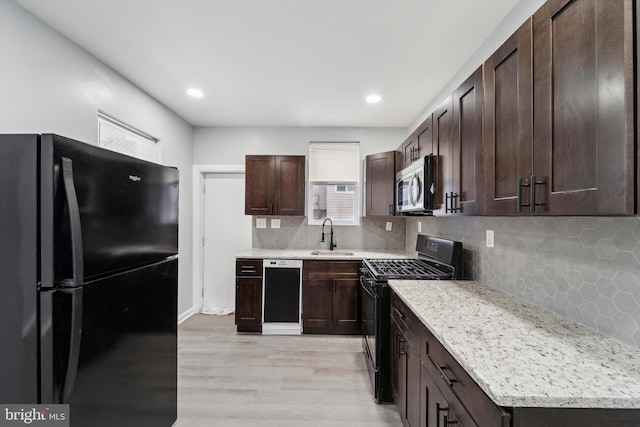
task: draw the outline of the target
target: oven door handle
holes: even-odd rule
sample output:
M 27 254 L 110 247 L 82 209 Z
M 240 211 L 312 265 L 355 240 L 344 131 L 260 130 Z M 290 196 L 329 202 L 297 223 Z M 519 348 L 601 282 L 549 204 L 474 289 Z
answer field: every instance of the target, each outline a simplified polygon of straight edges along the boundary
M 365 276 L 360 276 L 360 284 L 363 291 L 367 293 L 370 297 L 375 298 L 379 297 L 374 293 L 372 293 L 369 284 L 373 281 Z

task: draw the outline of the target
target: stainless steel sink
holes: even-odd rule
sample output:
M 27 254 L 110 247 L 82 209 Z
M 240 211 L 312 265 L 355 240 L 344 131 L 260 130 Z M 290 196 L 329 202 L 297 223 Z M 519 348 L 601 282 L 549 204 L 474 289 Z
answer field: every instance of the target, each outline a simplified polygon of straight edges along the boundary
M 354 252 L 344 251 L 340 251 L 332 250 L 334 251 L 324 250 L 316 250 L 309 252 L 312 254 L 310 255 L 325 256 L 350 256 L 354 255 Z

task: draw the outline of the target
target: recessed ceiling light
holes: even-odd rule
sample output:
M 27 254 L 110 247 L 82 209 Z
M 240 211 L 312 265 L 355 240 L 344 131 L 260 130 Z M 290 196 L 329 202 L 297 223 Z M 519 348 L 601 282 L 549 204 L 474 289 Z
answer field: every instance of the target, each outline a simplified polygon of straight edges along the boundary
M 204 96 L 204 92 L 199 89 L 195 88 L 190 88 L 187 90 L 187 94 L 195 98 L 200 98 Z
M 380 95 L 376 94 L 371 94 L 366 97 L 366 101 L 369 103 L 376 103 L 380 102 L 381 98 Z

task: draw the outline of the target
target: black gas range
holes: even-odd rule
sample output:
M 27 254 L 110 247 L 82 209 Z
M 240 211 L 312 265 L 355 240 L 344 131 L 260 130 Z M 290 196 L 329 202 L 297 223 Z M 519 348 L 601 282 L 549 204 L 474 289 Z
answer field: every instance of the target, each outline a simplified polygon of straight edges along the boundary
M 462 246 L 460 242 L 423 235 L 418 235 L 416 244 L 417 258 L 380 259 L 365 259 L 361 268 L 360 281 L 362 292 L 362 322 L 363 350 L 372 382 L 375 401 L 379 403 L 392 401 L 390 386 L 390 348 L 389 341 L 390 319 L 390 298 L 388 280 L 451 280 L 463 278 L 462 255 Z

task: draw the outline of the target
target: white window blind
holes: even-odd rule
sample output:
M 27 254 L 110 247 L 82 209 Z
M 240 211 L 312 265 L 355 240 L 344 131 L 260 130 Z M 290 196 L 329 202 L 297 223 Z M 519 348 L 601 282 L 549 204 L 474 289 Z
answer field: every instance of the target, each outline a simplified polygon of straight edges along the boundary
M 309 224 L 321 224 L 325 218 L 331 218 L 334 224 L 349 225 L 359 225 L 359 192 L 360 176 L 359 143 L 355 142 L 340 143 L 336 142 L 311 142 L 309 148 L 309 203 L 310 211 L 308 217 Z
M 99 146 L 117 152 L 148 161 L 157 163 L 161 163 L 161 154 L 158 139 L 119 121 L 99 111 L 98 116 L 98 136 Z
M 359 183 L 359 143 L 354 142 L 342 143 L 316 142 L 310 142 L 309 167 L 309 181 L 319 183 Z

